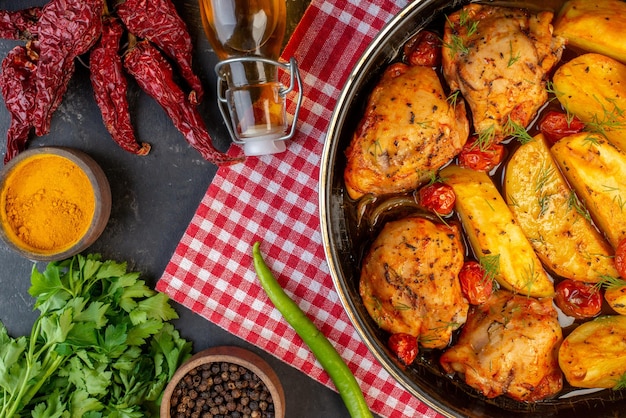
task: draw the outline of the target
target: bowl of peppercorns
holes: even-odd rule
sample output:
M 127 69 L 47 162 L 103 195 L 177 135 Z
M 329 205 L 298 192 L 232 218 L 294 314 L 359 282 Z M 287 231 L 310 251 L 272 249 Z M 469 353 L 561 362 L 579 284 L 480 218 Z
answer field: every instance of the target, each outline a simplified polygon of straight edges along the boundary
M 164 391 L 160 411 L 160 418 L 285 418 L 285 400 L 283 388 L 275 372 L 261 357 L 250 351 L 236 346 L 222 346 L 206 349 L 196 354 L 178 369 Z

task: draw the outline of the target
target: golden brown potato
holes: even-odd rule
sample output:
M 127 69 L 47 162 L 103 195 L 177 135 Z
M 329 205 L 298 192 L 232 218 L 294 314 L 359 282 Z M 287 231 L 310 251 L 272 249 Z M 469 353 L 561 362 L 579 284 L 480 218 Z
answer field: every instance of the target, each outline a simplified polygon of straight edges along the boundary
M 618 284 L 608 286 L 605 290 L 604 296 L 606 301 L 613 310 L 619 314 L 626 315 L 626 282 L 618 279 Z M 620 286 L 620 282 L 624 284 Z
M 369 314 L 381 328 L 393 334 L 403 333 L 415 336 L 423 347 L 432 348 L 443 348 L 449 344 L 453 332 L 465 323 L 469 306 L 462 293 L 458 276 L 464 261 L 464 250 L 458 227 L 435 223 L 421 217 L 413 216 L 387 223 L 372 245 L 363 263 L 360 280 L 360 295 Z
M 550 149 L 557 163 L 566 177 L 588 209 L 600 230 L 603 231 L 611 245 L 616 248 L 620 240 L 626 237 L 626 153 L 621 151 L 601 135 L 583 132 L 561 139 Z
M 456 195 L 455 208 L 461 220 L 464 230 L 477 257 L 487 259 L 484 264 L 495 265 L 494 277 L 504 288 L 523 295 L 538 297 L 551 297 L 554 293 L 554 286 L 544 269 L 533 248 L 514 218 L 509 208 L 490 178 L 486 173 L 449 165 L 441 171 L 440 175 L 445 183 L 452 187 Z
M 504 195 L 512 213 L 544 264 L 554 272 L 563 277 L 586 282 L 597 282 L 604 276 L 616 277 L 618 274 L 613 261 L 614 250 L 591 222 L 588 215 L 567 183 L 553 159 L 544 137 L 540 134 L 531 141 L 520 146 L 513 154 L 508 162 L 504 181 L 505 190 Z
M 577 57 L 558 68 L 553 77 L 553 87 L 557 98 L 567 111 L 575 115 L 587 124 L 587 130 L 604 134 L 608 139 L 621 149 L 626 151 L 626 65 L 604 55 L 589 53 Z
M 448 101 L 436 72 L 430 67 L 419 66 L 409 67 L 398 63 L 388 69 L 370 96 L 364 116 L 346 152 L 347 164 L 344 174 L 346 189 L 353 200 L 370 193 L 376 195 L 412 191 L 431 178 L 434 172 L 458 154 L 467 140 L 469 132 L 469 123 L 466 116 L 464 102 L 459 100 L 454 104 Z
M 613 388 L 626 373 L 626 316 L 614 315 L 601 317 L 589 322 L 584 323 L 579 326 L 566 337 L 559 350 L 559 365 L 566 379 L 572 386 L 587 388 Z
M 567 39 L 569 45 L 575 46 L 587 51 L 601 53 L 626 63 L 626 2 L 619 0 L 570 0 L 564 4 L 556 19 L 554 27 L 555 35 L 561 36 Z

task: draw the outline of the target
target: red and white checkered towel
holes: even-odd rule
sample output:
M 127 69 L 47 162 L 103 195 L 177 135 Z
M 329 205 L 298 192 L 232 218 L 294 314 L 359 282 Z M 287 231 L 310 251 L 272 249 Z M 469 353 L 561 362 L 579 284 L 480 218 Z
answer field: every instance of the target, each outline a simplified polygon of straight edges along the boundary
M 284 51 L 283 58 L 296 57 L 303 82 L 303 101 L 298 123 L 298 132 L 285 153 L 257 158 L 251 156 L 243 164 L 219 169 L 157 286 L 158 290 L 226 330 L 263 349 L 332 388 L 333 384 L 314 357 L 268 299 L 258 283 L 251 261 L 251 245 L 258 240 L 266 260 L 285 289 L 331 341 L 354 372 L 373 412 L 386 417 L 426 416 L 435 417 L 440 415 L 406 391 L 384 370 L 362 342 L 352 325 L 336 293 L 324 255 L 320 230 L 318 195 L 320 160 L 328 124 L 337 99 L 349 73 L 364 50 L 384 25 L 406 4 L 408 0 L 313 0 Z M 296 105 L 290 103 L 290 112 Z

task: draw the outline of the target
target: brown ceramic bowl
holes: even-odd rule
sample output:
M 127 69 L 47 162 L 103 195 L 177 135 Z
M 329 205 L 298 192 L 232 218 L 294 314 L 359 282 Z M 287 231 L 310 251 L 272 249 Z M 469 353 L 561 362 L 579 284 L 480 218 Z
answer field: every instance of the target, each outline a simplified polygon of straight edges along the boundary
M 171 400 L 174 393 L 179 382 L 188 375 L 190 371 L 211 363 L 228 363 L 243 367 L 259 377 L 269 392 L 273 401 L 275 418 L 284 418 L 285 414 L 285 398 L 283 389 L 278 377 L 269 364 L 260 357 L 252 352 L 242 348 L 234 346 L 220 346 L 204 350 L 196 354 L 178 369 L 164 391 L 160 411 L 160 418 L 170 418 Z
M 68 258 L 88 248 L 100 236 L 108 222 L 111 210 L 111 193 L 109 183 L 103 171 L 93 158 L 81 151 L 62 147 L 42 147 L 24 151 L 9 161 L 0 172 L 0 236 L 10 248 L 29 259 L 39 261 L 50 261 Z M 79 192 L 70 197 L 63 197 L 63 203 L 68 205 L 67 211 L 74 211 L 88 200 L 87 210 L 73 236 L 60 238 L 44 237 L 51 243 L 48 247 L 32 239 L 27 239 L 21 229 L 36 228 L 47 234 L 52 234 L 46 224 L 53 218 L 62 222 L 67 222 L 67 215 L 56 210 L 46 210 L 44 216 L 40 210 L 38 216 L 27 216 L 26 205 L 43 207 L 42 199 L 50 199 L 53 194 L 58 201 L 60 196 L 69 196 L 73 191 L 62 189 L 63 182 L 55 181 L 53 174 L 48 178 L 41 174 L 42 166 L 51 167 L 54 161 L 62 161 L 65 167 L 72 167 L 72 171 L 65 171 L 60 175 L 76 177 L 75 181 L 83 185 L 87 193 L 93 193 L 93 206 L 89 198 L 81 199 Z M 22 210 L 19 205 L 7 203 L 11 200 L 10 186 L 23 188 L 22 196 L 29 199 Z M 40 190 L 41 197 L 29 194 L 36 189 Z

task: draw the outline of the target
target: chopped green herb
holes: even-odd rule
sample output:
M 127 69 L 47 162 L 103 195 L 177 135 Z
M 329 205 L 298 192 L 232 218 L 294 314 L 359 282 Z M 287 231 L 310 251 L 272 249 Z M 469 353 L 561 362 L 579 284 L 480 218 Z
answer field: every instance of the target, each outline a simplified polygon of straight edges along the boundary
M 511 67 L 513 65 L 519 60 L 521 56 L 520 52 L 518 52 L 515 56 L 514 54 L 512 41 L 509 41 L 509 46 L 510 50 L 509 53 L 509 57 L 507 65 L 507 67 Z
M 607 276 L 602 276 L 595 286 L 598 288 L 604 288 L 608 290 L 614 290 L 619 289 L 626 286 L 626 280 L 619 277 Z
M 529 266 L 524 268 L 524 272 L 525 280 L 523 286 L 527 291 L 528 298 L 532 292 L 532 289 L 538 277 L 538 273 L 535 269 L 534 263 L 530 262 Z
M 35 418 L 54 417 L 134 417 L 157 416 L 162 392 L 180 364 L 190 356 L 191 343 L 181 338 L 169 320 L 177 318 L 177 314 L 169 304 L 167 296 L 149 289 L 136 273 L 126 271 L 126 264 L 100 260 L 98 255 L 78 256 L 67 260 L 49 263 L 43 273 L 33 267 L 29 292 L 36 299 L 35 306 L 40 312 L 29 335 L 11 339 L 4 325 L 0 323 L 0 416 L 4 418 L 31 416 Z
M 494 255 L 485 255 L 479 258 L 479 263 L 482 267 L 485 273 L 485 278 L 493 281 L 500 273 L 500 254 Z
M 447 98 L 447 100 L 450 104 L 450 105 L 454 107 L 458 102 L 459 97 L 460 93 L 460 90 L 455 90 L 454 92 L 450 94 Z
M 475 34 L 478 28 L 478 21 L 472 21 L 469 13 L 465 10 L 461 10 L 459 17 L 459 27 L 465 29 L 466 33 L 464 37 L 468 38 Z M 455 56 L 458 53 L 466 54 L 469 52 L 469 48 L 465 45 L 462 37 L 454 33 L 451 37 L 451 42 L 444 44 L 444 47 L 449 48 Z M 457 32 L 457 29 L 452 21 L 446 16 L 447 23 Z
M 626 389 L 626 373 L 625 373 L 618 379 L 616 384 L 613 388 L 613 390 L 617 390 Z
M 517 140 L 522 144 L 524 144 L 533 141 L 533 139 L 527 131 L 525 127 L 514 121 L 509 116 L 504 126 L 504 131 L 505 135 L 510 136 Z
M 607 130 L 618 129 L 624 128 L 626 124 L 624 117 L 626 110 L 619 107 L 618 106 L 615 99 L 605 97 L 604 99 L 610 106 L 608 109 L 599 97 L 594 96 L 594 99 L 599 103 L 602 108 L 602 114 L 594 114 L 591 120 L 586 125 L 589 131 L 605 135 Z
M 479 147 L 479 150 L 484 151 L 493 143 L 495 136 L 495 125 L 490 125 L 489 127 L 483 130 L 478 133 L 477 139 L 474 145 Z
M 571 191 L 569 195 L 568 202 L 568 208 L 573 209 L 580 215 L 587 220 L 591 222 L 591 216 L 583 205 L 578 198 L 575 192 Z

